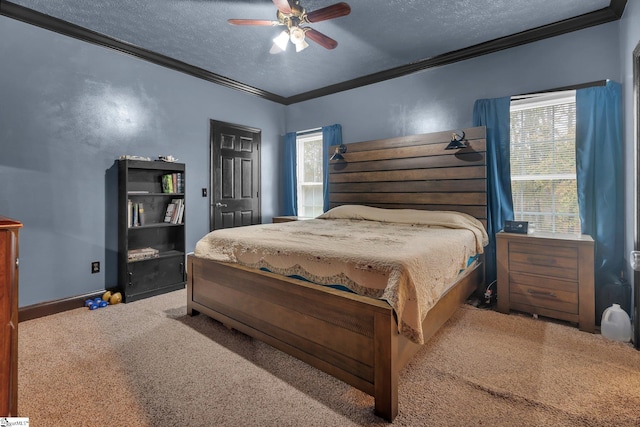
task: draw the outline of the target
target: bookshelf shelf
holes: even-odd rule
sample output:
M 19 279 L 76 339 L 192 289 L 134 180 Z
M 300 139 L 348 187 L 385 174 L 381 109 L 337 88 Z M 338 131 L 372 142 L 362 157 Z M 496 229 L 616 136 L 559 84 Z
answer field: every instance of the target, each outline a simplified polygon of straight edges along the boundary
M 180 227 L 185 225 L 182 223 L 177 224 L 169 223 L 152 223 L 154 224 L 149 224 L 134 226 L 132 226 L 128 227 L 129 231 L 137 230 L 141 230 L 153 228 L 174 227 Z
M 184 193 L 145 193 L 133 192 L 129 192 L 127 193 L 129 197 L 142 197 L 151 196 L 156 197 L 160 196 L 169 197 L 184 197 Z
M 118 230 L 119 235 L 118 252 L 118 276 L 119 288 L 125 303 L 179 289 L 185 287 L 185 225 L 184 221 L 185 181 L 185 164 L 155 161 L 130 160 L 118 160 L 119 183 L 118 188 Z M 177 213 L 166 220 L 169 205 L 173 205 Z
M 157 260 L 158 259 L 176 257 L 174 256 L 179 256 L 183 255 L 183 253 L 179 251 L 171 250 L 169 251 L 159 252 L 157 256 L 152 258 L 135 260 L 129 260 L 128 263 L 135 263 L 147 261 L 149 259 Z

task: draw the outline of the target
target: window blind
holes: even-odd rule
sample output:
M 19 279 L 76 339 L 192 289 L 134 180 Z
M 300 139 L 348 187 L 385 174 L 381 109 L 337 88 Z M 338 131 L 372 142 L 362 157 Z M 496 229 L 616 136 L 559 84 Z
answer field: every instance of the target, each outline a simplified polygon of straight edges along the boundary
M 576 179 L 575 142 L 575 90 L 567 93 L 535 96 L 512 102 L 511 108 L 510 125 L 511 139 L 510 143 L 511 177 L 514 211 L 514 219 L 532 222 L 537 230 L 553 232 L 580 232 Z

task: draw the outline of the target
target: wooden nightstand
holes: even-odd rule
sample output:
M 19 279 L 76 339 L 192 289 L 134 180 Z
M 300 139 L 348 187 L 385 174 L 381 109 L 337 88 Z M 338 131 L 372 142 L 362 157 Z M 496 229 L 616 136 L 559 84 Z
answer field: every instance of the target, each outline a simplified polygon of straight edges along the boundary
M 272 218 L 272 223 L 279 223 L 295 221 L 314 219 L 309 217 L 288 216 L 278 216 Z
M 539 232 L 528 235 L 499 232 L 496 236 L 497 280 L 497 310 L 504 313 L 515 310 L 577 323 L 581 330 L 594 333 L 595 325 L 594 248 L 594 241 L 590 236 Z
M 281 223 L 286 222 L 297 221 L 299 217 L 295 216 L 278 216 L 272 218 L 272 223 Z

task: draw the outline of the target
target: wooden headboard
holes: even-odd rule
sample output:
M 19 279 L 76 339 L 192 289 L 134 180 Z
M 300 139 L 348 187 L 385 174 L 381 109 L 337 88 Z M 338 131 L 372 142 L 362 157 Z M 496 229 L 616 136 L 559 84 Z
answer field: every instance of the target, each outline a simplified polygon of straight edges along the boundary
M 481 220 L 486 226 L 487 216 L 486 153 L 486 127 L 464 128 L 466 148 L 457 150 L 444 150 L 451 140 L 453 131 L 447 131 L 345 144 L 347 148 L 343 161 L 330 161 L 329 179 L 330 207 L 348 204 L 359 204 L 385 208 L 401 208 L 435 210 L 453 210 L 467 213 Z M 330 155 L 336 150 L 334 145 L 330 150 Z

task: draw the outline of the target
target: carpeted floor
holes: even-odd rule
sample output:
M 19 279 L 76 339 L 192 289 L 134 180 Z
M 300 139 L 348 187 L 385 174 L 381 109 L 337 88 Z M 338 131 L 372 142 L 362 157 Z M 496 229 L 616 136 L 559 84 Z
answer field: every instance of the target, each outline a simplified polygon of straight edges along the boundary
M 138 302 L 113 306 L 94 311 L 79 309 L 19 324 L 19 416 L 29 417 L 31 426 L 376 426 L 388 424 L 372 414 L 373 398 L 271 347 L 221 325 L 203 315 L 187 317 L 185 289 Z M 463 306 L 436 336 L 415 357 L 400 375 L 399 414 L 393 425 L 404 426 L 640 426 L 640 353 L 627 344 L 616 343 L 562 324 Z

